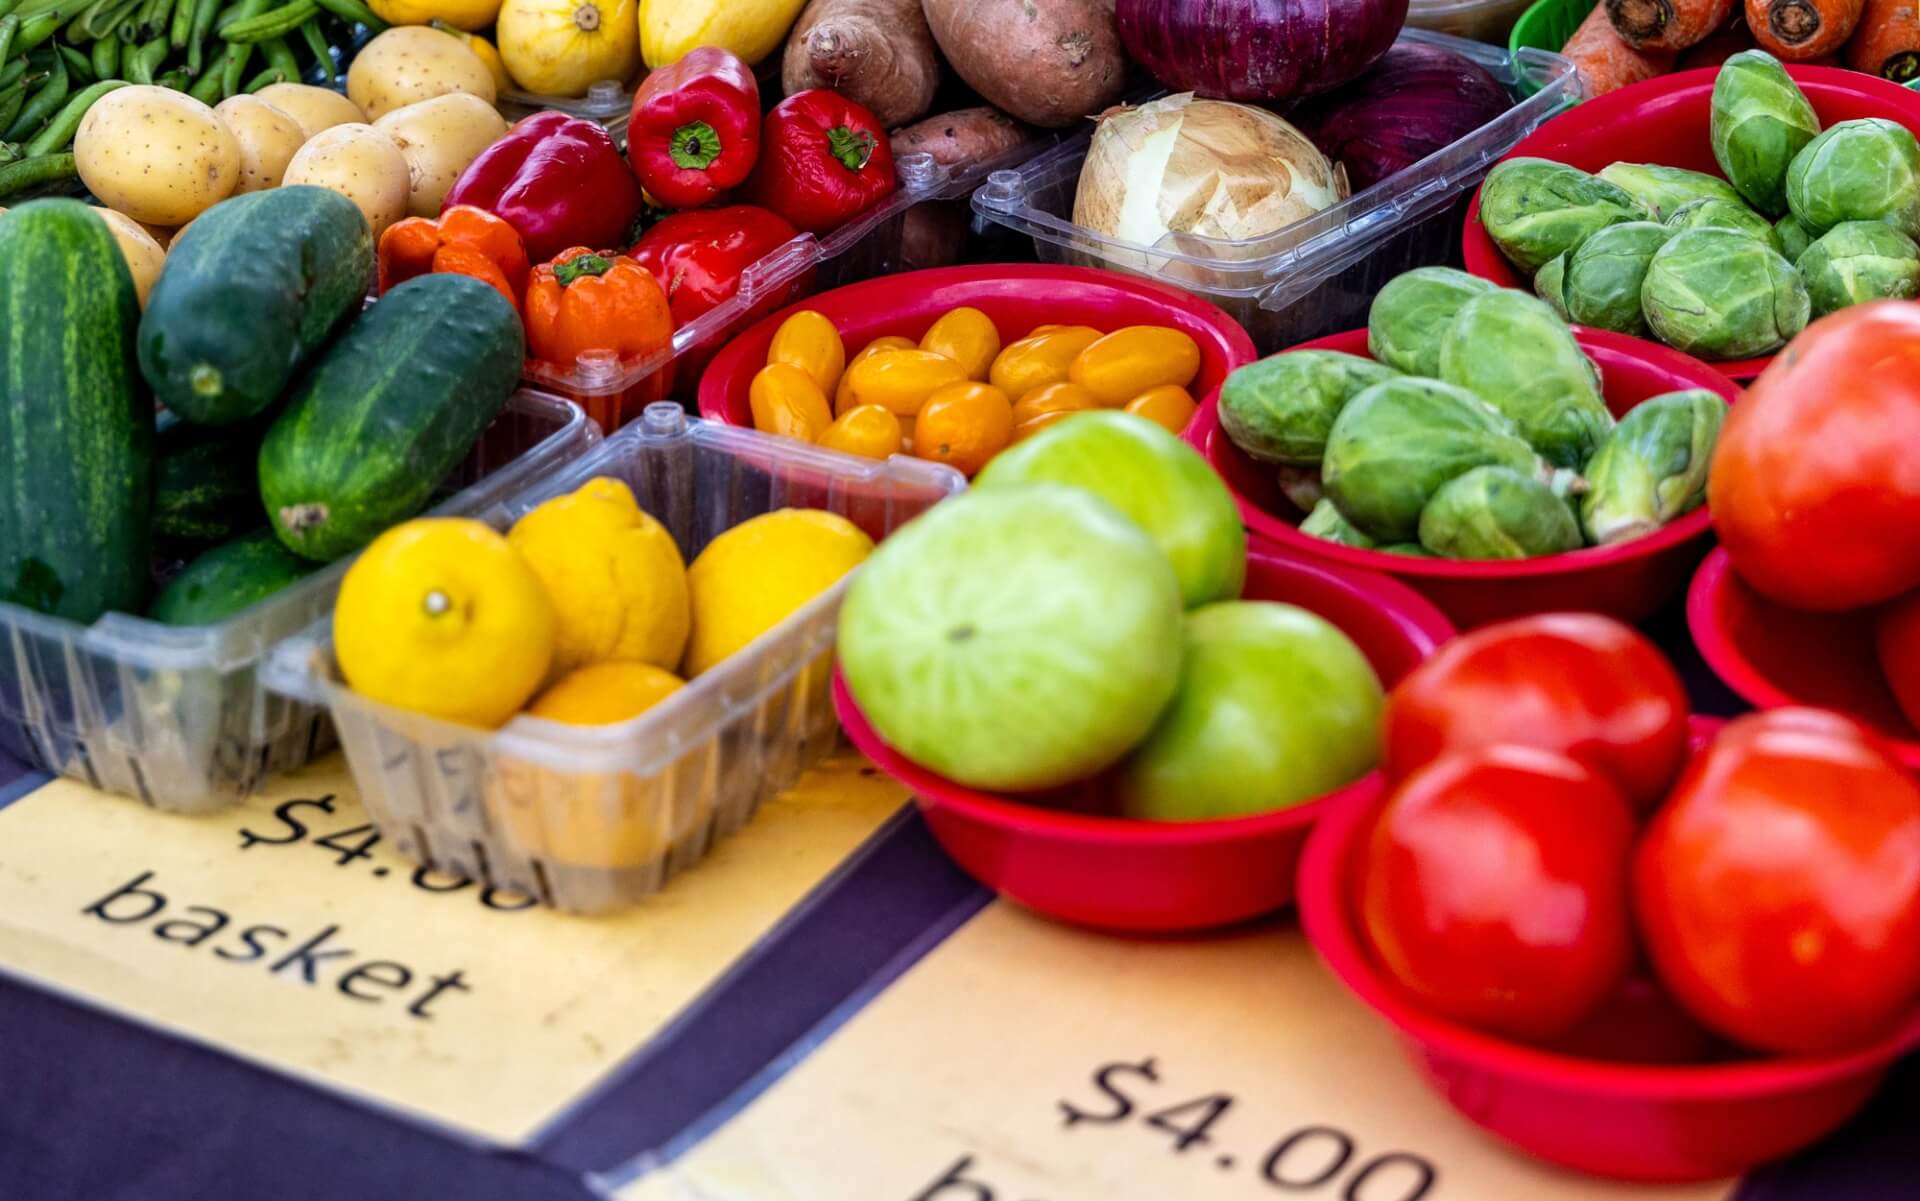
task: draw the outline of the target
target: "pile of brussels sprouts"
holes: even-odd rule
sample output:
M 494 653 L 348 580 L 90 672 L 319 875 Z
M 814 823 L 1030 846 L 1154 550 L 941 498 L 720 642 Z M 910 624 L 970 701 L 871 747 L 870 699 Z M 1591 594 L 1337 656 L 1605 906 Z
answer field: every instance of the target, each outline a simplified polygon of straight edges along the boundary
M 1689 390 L 1648 399 L 1616 423 L 1602 397 L 1600 375 L 1564 320 L 1538 298 L 1447 268 L 1419 268 L 1388 283 L 1369 313 L 1369 357 L 1305 349 L 1276 355 L 1236 370 L 1223 384 L 1218 409 L 1225 434 L 1247 455 L 1276 469 L 1281 489 L 1306 516 L 1300 530 L 1354 547 L 1453 559 L 1520 559 L 1621 542 L 1646 535 L 1704 503 L 1708 469 L 1727 403 L 1711 391 Z
M 1873 299 L 1916 297 L 1920 280 L 1920 142 L 1897 122 L 1876 118 L 1843 122 L 1823 131 L 1811 105 L 1776 59 L 1759 50 L 1730 57 L 1716 78 L 1711 107 L 1711 146 L 1724 177 L 1655 164 L 1615 163 L 1594 176 L 1562 163 L 1526 158 L 1506 160 L 1491 172 L 1481 194 L 1481 220 L 1489 236 L 1518 268 L 1533 275 L 1535 292 L 1569 321 L 1637 336 L 1652 336 L 1678 349 L 1708 359 L 1738 359 L 1771 353 L 1789 342 L 1811 318 Z

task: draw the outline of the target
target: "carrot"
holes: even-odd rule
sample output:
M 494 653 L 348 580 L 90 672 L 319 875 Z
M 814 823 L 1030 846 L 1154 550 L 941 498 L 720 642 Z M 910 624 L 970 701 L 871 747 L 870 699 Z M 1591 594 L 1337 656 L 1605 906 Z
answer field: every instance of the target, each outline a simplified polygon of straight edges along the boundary
M 1837 50 L 1853 35 L 1861 19 L 1866 0 L 1745 0 L 1745 16 L 1759 47 L 1786 61 L 1802 62 L 1818 58 Z
M 1605 0 L 1605 7 L 1612 25 L 1626 43 L 1637 50 L 1675 52 L 1687 49 L 1702 41 L 1724 25 L 1733 10 L 1736 0 Z
M 1728 25 L 1682 54 L 1677 63 L 1677 70 L 1687 70 L 1720 66 L 1734 54 L 1754 47 L 1755 43 L 1743 16 L 1737 14 Z
M 1596 5 L 1563 48 L 1562 54 L 1573 62 L 1584 84 L 1588 97 L 1596 97 L 1671 70 L 1674 60 L 1672 54 L 1639 52 L 1625 43 L 1610 22 L 1606 4 Z
M 1867 0 L 1856 35 L 1847 48 L 1847 65 L 1856 70 L 1872 73 L 1903 83 L 1920 76 L 1920 7 L 1916 7 L 1916 0 Z

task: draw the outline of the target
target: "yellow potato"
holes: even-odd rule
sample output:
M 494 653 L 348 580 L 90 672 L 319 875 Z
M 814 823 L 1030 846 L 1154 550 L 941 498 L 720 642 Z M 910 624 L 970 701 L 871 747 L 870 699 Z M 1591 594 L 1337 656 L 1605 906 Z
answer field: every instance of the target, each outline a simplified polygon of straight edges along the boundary
M 406 159 L 390 136 L 366 124 L 346 124 L 327 129 L 306 143 L 289 164 L 283 182 L 287 185 L 307 184 L 333 189 L 353 201 L 366 217 L 375 239 L 408 212 L 410 178 Z
M 236 195 L 279 187 L 288 164 L 307 139 L 304 129 L 294 117 L 253 95 L 236 95 L 221 102 L 214 111 L 233 134 L 241 150 L 241 169 Z
M 393 139 L 406 159 L 410 174 L 410 213 L 428 218 L 439 214 L 444 197 L 467 166 L 506 132 L 507 124 L 492 104 L 467 93 L 451 93 L 402 107 L 380 118 L 373 126 Z
M 142 223 L 170 226 L 184 223 L 231 194 L 239 180 L 241 154 L 237 140 L 210 107 L 182 93 L 155 86 L 129 86 L 103 96 L 88 109 L 76 133 L 74 148 L 80 178 L 103 203 Z
M 140 305 L 143 309 L 149 294 L 163 267 L 166 253 L 160 243 L 140 224 L 124 214 L 111 209 L 97 208 L 93 211 L 104 220 L 119 246 L 130 271 Z
M 255 96 L 290 116 L 301 126 L 304 141 L 331 127 L 348 123 L 364 124 L 369 119 L 352 100 L 330 89 L 303 84 L 279 83 L 261 89 Z
M 456 37 L 427 27 L 401 26 L 382 32 L 357 53 L 348 74 L 348 97 L 366 113 L 369 120 L 378 119 L 399 108 L 453 92 L 469 93 L 491 104 L 496 98 L 495 81 L 486 66 Z

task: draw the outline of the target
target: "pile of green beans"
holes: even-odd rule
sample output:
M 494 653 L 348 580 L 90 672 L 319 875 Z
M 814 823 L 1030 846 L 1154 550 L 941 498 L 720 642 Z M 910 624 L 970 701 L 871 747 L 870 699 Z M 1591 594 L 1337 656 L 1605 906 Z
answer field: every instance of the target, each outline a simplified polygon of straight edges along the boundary
M 275 84 L 311 77 L 332 84 L 359 28 L 375 34 L 387 27 L 362 0 L 0 0 L 0 198 L 76 175 L 71 142 L 88 108 L 103 96 L 128 84 L 157 85 L 184 92 L 208 104 Z M 264 65 L 254 70 L 256 51 Z

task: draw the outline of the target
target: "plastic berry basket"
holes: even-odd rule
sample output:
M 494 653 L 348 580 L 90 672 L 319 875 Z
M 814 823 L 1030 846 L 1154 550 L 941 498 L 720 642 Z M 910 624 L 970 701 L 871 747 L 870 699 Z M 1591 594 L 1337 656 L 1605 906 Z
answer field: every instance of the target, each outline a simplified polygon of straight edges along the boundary
M 843 581 L 655 708 L 620 725 L 575 728 L 520 715 L 498 730 L 473 729 L 393 709 L 360 697 L 340 682 L 327 621 L 277 649 L 270 668 L 273 686 L 330 711 L 363 801 L 382 835 L 417 862 L 576 912 L 606 912 L 635 903 L 690 865 L 834 747 L 838 735 L 828 687 Z M 846 514 L 849 493 L 884 505 L 884 535 L 965 486 L 951 468 L 898 457 L 883 463 L 841 455 L 788 440 L 687 418 L 678 405 L 663 402 L 591 452 L 474 515 L 501 530 L 542 502 L 604 475 L 628 483 L 642 507 L 666 525 L 689 563 L 712 538 L 747 519 L 786 507 L 815 507 Z
M 333 735 L 322 708 L 274 695 L 261 684 L 256 669 L 275 642 L 297 634 L 330 608 L 349 560 L 340 561 L 213 626 L 178 627 L 116 612 L 87 625 L 0 603 L 0 748 L 49 772 L 171 812 L 202 813 L 224 809 L 251 794 L 269 775 L 300 766 L 333 744 Z M 514 396 L 465 461 L 442 486 L 439 513 L 467 514 L 479 511 L 555 472 L 599 440 L 599 431 L 574 406 L 550 396 L 524 390 Z

